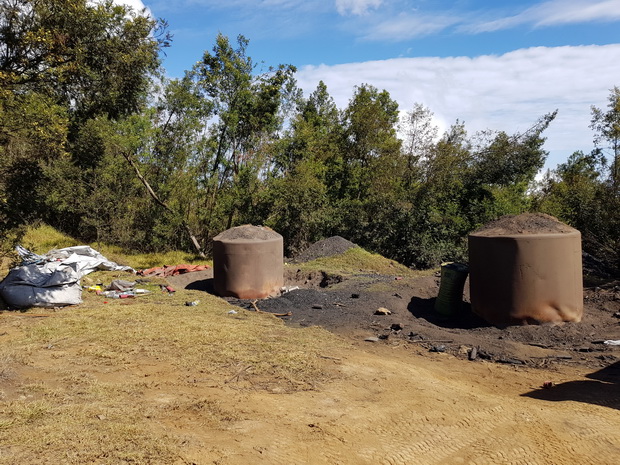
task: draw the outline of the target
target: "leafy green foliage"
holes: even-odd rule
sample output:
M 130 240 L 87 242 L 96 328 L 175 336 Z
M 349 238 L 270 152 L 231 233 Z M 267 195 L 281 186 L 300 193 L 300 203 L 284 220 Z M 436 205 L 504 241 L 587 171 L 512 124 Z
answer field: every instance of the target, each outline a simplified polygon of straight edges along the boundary
M 256 193 L 256 183 L 250 179 L 253 174 L 255 179 L 265 162 L 269 148 L 282 122 L 280 115 L 287 92 L 290 88 L 295 67 L 282 65 L 254 75 L 256 66 L 247 54 L 248 40 L 242 36 L 237 37 L 237 48 L 233 47 L 227 37 L 218 34 L 212 53 L 207 51 L 188 76 L 194 79 L 203 97 L 212 107 L 216 122 L 211 125 L 208 139 L 204 147 L 204 161 L 200 175 L 206 185 L 204 211 L 201 220 L 204 238 L 208 238 L 233 225 L 238 219 L 252 217 L 250 210 L 253 206 L 252 198 Z
M 56 161 L 64 161 L 67 155 L 64 149 L 67 133 L 67 115 L 65 110 L 43 95 L 30 92 L 15 95 L 7 91 L 0 91 L 2 98 L 0 102 L 0 222 L 10 228 L 34 220 L 43 207 L 43 199 L 36 195 L 46 167 Z
M 620 88 L 616 86 L 610 91 L 608 109 L 606 112 L 594 106 L 591 107 L 592 117 L 590 126 L 595 132 L 594 143 L 597 148 L 601 148 L 601 145 L 608 144 L 607 147 L 610 152 L 611 162 L 611 176 L 616 188 L 620 188 Z
M 156 79 L 159 49 L 168 45 L 165 23 L 108 2 L 91 3 L 85 0 L 0 0 L 0 232 L 17 239 L 22 224 L 42 220 L 83 240 L 107 242 L 137 251 L 208 250 L 212 237 L 223 230 L 244 223 L 267 224 L 284 236 L 287 256 L 295 253 L 318 239 L 337 234 L 409 266 L 427 268 L 448 260 L 467 260 L 466 235 L 484 223 L 503 215 L 538 209 L 558 216 L 582 230 L 588 250 L 603 250 L 618 263 L 620 246 L 616 232 L 620 225 L 618 158 L 620 91 L 612 89 L 607 111 L 591 108 L 596 148 L 591 154 L 575 153 L 533 191 L 534 177 L 546 161 L 543 133 L 556 116 L 556 111 L 543 116 L 523 133 L 484 131 L 471 136 L 459 120 L 440 137 L 430 110 L 418 103 L 402 115 L 388 92 L 364 83 L 354 88 L 347 107 L 338 109 L 323 82 L 305 99 L 295 83 L 293 66 L 263 67 L 248 55 L 249 40 L 240 35 L 234 43 L 219 33 L 213 47 L 182 79 Z M 604 154 L 611 154 L 611 170 L 606 166 Z
M 330 210 L 327 197 L 327 188 L 324 181 L 325 171 L 324 167 L 315 161 L 306 159 L 296 164 L 294 169 L 288 172 L 287 176 L 271 180 L 269 187 L 269 193 L 266 200 L 270 205 L 270 215 L 267 219 L 266 224 L 282 234 L 286 245 L 288 254 L 294 254 L 302 250 L 305 246 L 322 238 L 324 229 L 329 220 L 329 214 Z
M 88 238 L 92 229 L 99 238 L 100 224 L 112 216 L 116 223 L 119 215 L 106 215 L 100 212 L 109 211 L 110 204 L 121 205 L 118 201 L 127 191 L 115 184 L 124 178 L 105 148 L 109 134 L 102 130 L 101 121 L 125 118 L 144 108 L 152 76 L 159 67 L 158 51 L 168 42 L 164 23 L 109 1 L 95 3 L 83 0 L 0 0 L 0 175 L 0 217 L 8 228 L 42 218 L 68 232 Z M 126 235 L 136 235 L 128 230 Z
M 0 23 L 0 79 L 5 86 L 20 92 L 26 89 L 49 95 L 58 103 L 70 109 L 76 118 L 83 119 L 104 113 L 114 118 L 136 112 L 144 101 L 149 82 L 149 74 L 157 69 L 159 48 L 166 44 L 165 25 L 110 1 L 94 4 L 85 0 L 1 0 L 0 5 L 1 18 Z
M 587 155 L 582 152 L 575 152 L 553 172 L 547 175 L 536 193 L 536 207 L 542 211 L 555 215 L 581 231 L 585 251 L 598 258 L 611 270 L 620 270 L 620 239 L 618 232 L 620 225 L 620 185 L 619 181 L 620 133 L 620 88 L 614 87 L 610 92 L 607 112 L 592 106 L 591 128 L 594 132 L 595 149 Z

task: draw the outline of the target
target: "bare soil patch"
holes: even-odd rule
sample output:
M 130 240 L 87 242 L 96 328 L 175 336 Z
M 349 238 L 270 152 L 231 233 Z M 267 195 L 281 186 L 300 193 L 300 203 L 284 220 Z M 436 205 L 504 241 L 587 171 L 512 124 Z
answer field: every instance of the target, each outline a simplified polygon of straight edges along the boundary
M 33 312 L 2 312 L 0 316 L 0 464 L 29 463 L 113 463 L 229 465 L 263 464 L 362 465 L 517 465 L 616 465 L 620 450 L 620 380 L 616 349 L 601 346 L 589 340 L 616 331 L 617 283 L 587 289 L 587 320 L 577 325 L 499 329 L 485 326 L 466 312 L 450 320 L 439 319 L 433 309 L 439 277 L 362 272 L 340 274 L 324 270 L 301 271 L 301 265 L 287 268 L 287 286 L 301 286 L 277 298 L 255 302 L 259 310 L 292 311 L 292 316 L 279 319 L 267 313 L 257 313 L 249 301 L 235 301 L 237 308 L 204 293 L 212 280 L 212 269 L 168 278 L 177 293 L 154 293 L 141 299 L 105 301 L 89 294 L 83 306 Z M 468 361 L 467 350 L 472 346 L 491 356 Z M 374 315 L 379 306 L 391 310 L 391 315 Z M 587 351 L 574 350 L 583 341 L 589 343 Z M 185 301 L 200 301 L 196 306 L 184 306 Z M 315 326 L 329 328 L 337 337 Z

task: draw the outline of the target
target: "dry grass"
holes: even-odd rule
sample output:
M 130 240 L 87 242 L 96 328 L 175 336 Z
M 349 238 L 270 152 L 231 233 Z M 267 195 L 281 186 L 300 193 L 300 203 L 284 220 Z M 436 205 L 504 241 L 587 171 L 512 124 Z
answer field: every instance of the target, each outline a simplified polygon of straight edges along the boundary
M 13 366 L 15 365 L 16 361 L 16 355 L 13 350 L 7 347 L 0 346 L 0 382 L 5 382 L 11 379 L 14 374 Z
M 80 355 L 100 363 L 110 360 L 115 364 L 122 363 L 132 355 L 146 356 L 182 369 L 202 369 L 206 371 L 233 369 L 241 365 L 251 365 L 253 375 L 277 375 L 282 379 L 290 379 L 308 386 L 321 377 L 314 360 L 320 344 L 329 334 L 315 328 L 302 331 L 287 328 L 275 317 L 240 310 L 215 297 L 200 291 L 183 291 L 171 296 L 155 291 L 151 294 L 128 300 L 107 299 L 90 293 L 84 295 L 85 303 L 79 309 L 49 318 L 28 332 L 28 340 L 44 346 L 68 339 L 80 341 Z M 197 307 L 186 307 L 185 301 L 200 300 Z M 233 308 L 238 314 L 228 314 Z M 120 276 L 131 280 L 131 275 Z M 289 342 L 294 336 L 295 344 Z
M 238 412 L 224 411 L 216 399 L 196 394 L 189 387 L 207 383 L 217 389 L 257 389 L 277 393 L 314 389 L 338 375 L 323 356 L 342 344 L 328 333 L 317 328 L 298 330 L 287 328 L 275 317 L 234 308 L 237 315 L 228 313 L 233 307 L 218 298 L 196 291 L 179 291 L 173 296 L 154 294 L 127 301 L 109 300 L 88 293 L 82 306 L 53 311 L 40 310 L 23 314 L 4 313 L 0 318 L 11 331 L 11 349 L 21 354 L 21 360 L 11 357 L 0 358 L 0 370 L 5 374 L 0 383 L 0 463 L 36 463 L 173 463 L 181 440 L 157 426 L 176 416 L 192 416 L 199 425 L 225 430 L 239 418 Z M 155 392 L 170 395 L 175 400 L 163 403 L 153 396 Z M 200 299 L 199 306 L 185 307 L 184 301 Z
M 207 264 L 211 265 L 213 262 L 186 252 L 178 251 L 171 251 L 163 253 L 127 253 L 117 246 L 111 246 L 103 244 L 92 244 L 90 245 L 109 259 L 121 264 L 130 266 L 136 270 L 152 268 L 157 266 L 183 264 Z
M 32 309 L 26 312 L 4 312 L 0 314 L 0 324 L 4 332 L 0 337 L 0 464 L 27 463 L 179 463 L 183 440 L 164 425 L 174 424 L 175 418 L 189 419 L 199 427 L 227 430 L 239 419 L 239 412 L 225 410 L 216 397 L 226 390 L 265 390 L 274 394 L 313 389 L 338 376 L 337 367 L 328 357 L 344 343 L 320 328 L 290 329 L 275 317 L 234 308 L 223 300 L 202 292 L 181 290 L 171 296 L 160 292 L 156 280 L 145 286 L 153 293 L 133 299 L 108 299 L 85 291 L 83 305 L 61 309 Z M 76 245 L 49 230 L 40 228 L 29 236 L 29 241 L 43 240 L 45 245 L 27 244 L 36 252 L 45 252 L 51 248 Z M 162 265 L 155 257 L 114 255 L 104 251 L 112 259 L 131 264 Z M 115 278 L 132 279 L 131 274 L 98 272 L 88 276 L 88 282 L 109 282 Z M 200 300 L 198 306 L 185 306 L 185 301 Z

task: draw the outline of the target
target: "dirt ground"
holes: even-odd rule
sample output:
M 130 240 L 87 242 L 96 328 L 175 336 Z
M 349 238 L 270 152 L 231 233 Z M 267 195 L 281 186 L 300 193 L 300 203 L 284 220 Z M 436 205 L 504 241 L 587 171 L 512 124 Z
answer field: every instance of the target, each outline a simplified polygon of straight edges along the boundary
M 343 337 L 350 347 L 338 353 L 325 354 L 345 376 L 317 390 L 277 396 L 258 392 L 235 392 L 227 403 L 239 406 L 247 418 L 230 430 L 206 438 L 193 431 L 196 441 L 216 444 L 206 456 L 203 448 L 194 449 L 194 463 L 242 464 L 253 463 L 278 464 L 466 464 L 513 465 L 620 464 L 620 347 L 603 344 L 605 340 L 620 340 L 620 283 L 612 281 L 585 289 L 585 309 L 583 322 L 551 326 L 523 326 L 500 329 L 488 325 L 470 312 L 467 293 L 461 314 L 451 318 L 440 317 L 433 308 L 439 285 L 438 276 L 414 277 L 364 275 L 346 279 L 320 272 L 304 273 L 292 266 L 286 270 L 286 287 L 295 289 L 275 298 L 255 302 L 227 299 L 244 309 L 291 315 L 280 317 L 288 325 L 296 327 L 319 325 Z M 212 274 L 208 271 L 171 278 L 173 286 L 210 291 Z M 391 315 L 374 314 L 379 307 L 390 309 Z
M 313 465 L 617 465 L 620 461 L 620 347 L 603 344 L 605 340 L 620 340 L 620 283 L 608 279 L 586 289 L 583 322 L 552 326 L 523 326 L 500 329 L 487 325 L 470 313 L 467 293 L 461 314 L 445 319 L 433 311 L 440 277 L 367 274 L 340 276 L 319 271 L 303 272 L 294 264 L 286 266 L 286 294 L 256 302 L 226 299 L 239 307 L 234 319 L 257 310 L 290 316 L 277 317 L 293 328 L 320 326 L 336 334 L 339 342 L 328 349 L 321 345 L 317 357 L 331 376 L 309 388 L 287 389 L 275 381 L 268 389 L 252 382 L 251 374 L 241 369 L 233 375 L 162 362 L 148 350 L 123 353 L 121 364 L 102 348 L 59 340 L 29 354 L 28 363 L 11 376 L 0 374 L 0 403 L 27 402 L 17 384 L 42 390 L 73 380 L 78 391 L 85 385 L 113 386 L 122 381 L 123 395 L 139 408 L 132 410 L 152 437 L 177 444 L 175 458 L 115 461 L 100 455 L 100 461 L 79 462 L 68 456 L 64 462 L 41 460 L 20 463 L 141 463 L 188 465 L 306 464 Z M 181 301 L 200 298 L 200 292 L 212 292 L 212 269 L 168 278 Z M 39 328 L 45 318 L 4 311 L 0 342 L 10 348 L 12 339 Z M 113 417 L 121 414 L 110 409 L 87 417 L 92 428 L 114 428 Z M 345 250 L 349 245 L 337 239 L 334 250 L 322 243 L 309 257 Z M 15 450 L 0 446 L 0 464 L 14 464 Z M 79 365 L 88 349 L 103 360 L 100 365 Z M 0 418 L 0 429 L 10 427 L 11 419 Z M 196 307 L 178 306 L 188 312 L 201 309 L 205 299 Z M 51 434 L 49 448 L 60 448 Z M 388 309 L 391 314 L 375 314 L 379 307 Z M 79 306 L 62 312 L 80 312 Z M 275 347 L 266 340 L 265 348 Z
M 595 369 L 604 368 L 620 361 L 620 347 L 603 343 L 609 340 L 620 340 L 620 282 L 612 281 L 584 290 L 584 316 L 582 322 L 557 325 L 536 325 L 516 326 L 500 329 L 490 325 L 472 313 L 468 301 L 467 282 L 461 314 L 447 318 L 435 312 L 434 305 L 441 279 L 436 276 L 405 278 L 397 276 L 363 275 L 348 279 L 319 272 L 304 273 L 292 266 L 286 270 L 285 287 L 295 289 L 276 298 L 259 300 L 256 305 L 260 310 L 277 314 L 291 314 L 280 318 L 288 325 L 302 327 L 317 325 L 353 340 L 389 346 L 400 345 L 414 345 L 428 351 L 448 353 L 464 361 L 481 359 L 504 364 L 544 367 L 551 365 L 580 365 Z M 170 279 L 174 287 L 211 291 L 212 269 L 202 272 L 177 276 Z M 227 298 L 230 303 L 252 311 L 254 307 L 252 301 Z M 386 308 L 392 313 L 388 315 L 376 315 L 378 308 Z
M 167 433 L 183 434 L 187 439 L 186 463 L 234 465 L 259 464 L 436 465 L 440 464 L 501 465 L 520 465 L 617 464 L 620 453 L 620 425 L 618 384 L 592 379 L 598 376 L 571 367 L 549 371 L 487 363 L 464 364 L 444 353 L 423 354 L 418 348 L 409 346 L 396 349 L 359 343 L 341 352 L 328 354 L 344 376 L 317 390 L 282 395 L 229 388 L 198 388 L 166 394 L 166 403 L 187 395 L 207 395 L 241 414 L 242 418 L 223 432 L 196 427 L 200 417 L 188 415 L 164 426 Z M 542 389 L 540 384 L 553 379 L 554 388 Z

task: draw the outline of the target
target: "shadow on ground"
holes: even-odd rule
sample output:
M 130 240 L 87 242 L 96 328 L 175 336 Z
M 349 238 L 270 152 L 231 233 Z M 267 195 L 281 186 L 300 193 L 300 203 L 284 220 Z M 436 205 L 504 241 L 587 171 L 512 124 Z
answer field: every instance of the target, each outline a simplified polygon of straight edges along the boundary
M 189 283 L 183 288 L 189 290 L 197 290 L 204 291 L 210 294 L 215 295 L 214 287 L 213 278 L 206 279 L 195 281 Z
M 613 364 L 586 376 L 588 380 L 571 381 L 548 387 L 535 390 L 525 394 L 522 396 L 542 400 L 555 402 L 560 401 L 573 401 L 587 403 L 616 409 L 620 411 L 620 361 Z
M 436 298 L 422 298 L 414 296 L 409 303 L 408 308 L 409 312 L 417 318 L 422 318 L 434 325 L 444 328 L 455 329 L 471 329 L 491 326 L 485 321 L 473 313 L 471 309 L 471 304 L 467 302 L 462 302 L 461 307 L 455 315 L 447 316 L 439 313 L 434 309 Z

